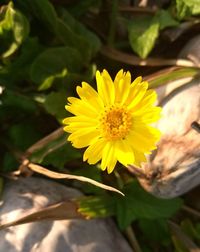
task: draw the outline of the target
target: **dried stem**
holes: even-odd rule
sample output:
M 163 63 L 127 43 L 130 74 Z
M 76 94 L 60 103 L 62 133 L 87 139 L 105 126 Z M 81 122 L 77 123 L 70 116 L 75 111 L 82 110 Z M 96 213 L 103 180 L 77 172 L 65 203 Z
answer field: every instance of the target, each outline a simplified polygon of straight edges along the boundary
M 173 59 L 153 58 L 149 58 L 145 60 L 143 60 L 138 57 L 131 54 L 125 53 L 116 49 L 109 47 L 105 46 L 107 47 L 103 47 L 101 51 L 101 54 L 111 59 L 124 63 L 132 65 L 147 66 L 173 66 L 192 67 L 200 67 L 198 64 L 198 66 L 194 63 L 191 61 L 183 59 Z
M 132 227 L 130 226 L 126 228 L 125 232 L 131 245 L 135 252 L 142 252 L 142 251 L 138 242 L 136 238 L 135 233 Z
M 186 211 L 191 214 L 195 215 L 196 217 L 200 218 L 200 212 L 188 206 L 184 205 L 183 205 L 182 209 Z
M 50 142 L 56 139 L 64 134 L 63 128 L 61 127 L 59 128 L 48 135 L 37 142 L 30 147 L 26 150 L 26 153 L 28 156 L 37 150 L 43 147 Z

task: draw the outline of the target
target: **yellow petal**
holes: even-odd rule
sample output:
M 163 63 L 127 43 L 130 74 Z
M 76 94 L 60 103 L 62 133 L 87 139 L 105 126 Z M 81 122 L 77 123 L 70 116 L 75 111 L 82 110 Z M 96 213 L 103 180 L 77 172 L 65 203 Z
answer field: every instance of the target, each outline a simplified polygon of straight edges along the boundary
M 72 133 L 80 129 L 84 129 L 83 128 L 88 129 L 88 131 L 94 131 L 98 129 L 93 125 L 85 123 L 80 123 L 76 122 L 78 123 L 72 123 L 67 126 L 64 127 L 64 131 L 69 132 L 67 133 Z
M 137 150 L 141 152 L 147 153 L 151 150 L 156 149 L 156 147 L 155 143 L 158 141 L 160 134 L 159 130 L 157 130 L 149 126 L 145 126 L 141 124 L 139 125 L 138 123 L 138 126 L 136 125 L 135 124 L 133 129 L 127 137 L 128 142 L 131 144 L 132 148 Z
M 130 72 L 126 72 L 128 73 L 124 73 L 124 75 L 120 78 L 122 79 L 117 78 L 118 80 L 117 82 L 116 80 L 114 84 L 115 88 L 115 102 L 121 104 L 123 104 L 127 99 L 127 98 L 129 95 L 131 81 L 131 77 Z
M 78 86 L 77 85 L 77 90 L 76 88 L 78 94 L 81 99 L 91 104 L 97 110 L 101 110 L 99 109 L 103 108 L 103 102 L 98 94 L 88 83 L 84 82 L 82 82 L 82 87 Z
M 75 123 L 79 122 L 77 123 L 86 123 L 95 124 L 99 121 L 98 120 L 97 118 L 89 118 L 83 115 L 78 115 L 80 116 L 76 116 L 68 117 L 63 120 L 63 124 Z
M 133 150 L 135 155 L 135 160 L 133 164 L 135 164 L 137 166 L 141 166 L 141 163 L 143 163 L 147 162 L 147 159 L 143 152 L 140 152 L 136 150 Z
M 132 87 L 136 86 L 140 83 L 142 82 L 142 77 L 140 76 L 138 76 L 131 84 Z
M 122 68 L 120 71 L 119 70 L 115 77 L 114 81 L 114 85 L 116 85 L 120 80 L 121 79 L 123 78 L 124 74 L 124 72 Z
M 157 99 L 157 94 L 154 90 L 150 89 L 151 90 L 147 90 L 147 91 L 143 98 L 133 109 L 135 111 L 142 109 L 145 110 L 143 109 L 148 109 L 148 108 L 153 106 L 155 103 Z
M 113 170 L 116 164 L 117 160 L 115 156 L 115 149 L 114 144 L 116 143 L 112 142 L 107 142 L 103 150 L 102 156 L 101 169 L 104 170 L 107 168 L 109 174 L 110 173 L 113 171 Z
M 93 106 L 89 103 L 89 102 L 78 99 L 75 99 L 70 105 L 66 105 L 65 108 L 66 110 L 75 115 L 83 115 L 87 117 L 97 117 L 99 113 L 99 111 Z
M 134 153 L 131 147 L 129 142 L 126 140 L 122 140 L 120 141 L 116 141 L 116 151 L 115 153 L 117 158 L 119 162 L 125 166 L 130 165 L 128 164 L 133 164 L 135 159 Z
M 133 86 L 130 91 L 130 95 L 128 99 L 129 99 L 130 103 L 128 104 L 127 104 L 129 109 L 132 110 L 132 109 L 136 110 L 135 108 L 137 104 L 141 101 L 147 91 L 148 85 L 148 83 L 146 82 L 142 82 L 136 86 Z
M 114 100 L 115 93 L 114 92 L 114 87 L 113 82 L 110 76 L 106 70 L 105 69 L 101 75 L 99 71 L 97 71 L 96 75 L 97 87 L 99 95 L 103 101 L 106 106 L 113 104 Z
M 68 136 L 68 141 L 71 141 L 73 146 L 77 148 L 82 148 L 88 146 L 92 142 L 94 138 L 96 138 L 99 133 L 98 131 L 92 128 L 82 128 L 84 129 L 80 129 L 70 134 L 69 138 Z
M 127 105 L 129 105 L 132 101 L 134 98 L 136 94 L 138 89 L 137 87 L 140 87 L 140 84 L 142 80 L 142 77 L 140 76 L 136 78 L 131 84 L 129 90 L 129 94 L 125 102 L 123 102 Z
M 155 122 L 160 119 L 161 115 L 161 110 L 163 110 L 159 107 L 150 107 L 148 110 L 148 107 L 145 111 L 145 109 L 140 109 L 133 113 L 134 122 L 135 121 L 140 122 L 148 124 Z
M 90 145 L 86 150 L 84 153 L 83 158 L 84 161 L 88 160 L 89 165 L 90 164 L 94 164 L 98 162 L 102 157 L 102 152 L 105 145 L 105 140 L 103 139 L 99 139 L 101 138 L 97 137 L 91 141 Z

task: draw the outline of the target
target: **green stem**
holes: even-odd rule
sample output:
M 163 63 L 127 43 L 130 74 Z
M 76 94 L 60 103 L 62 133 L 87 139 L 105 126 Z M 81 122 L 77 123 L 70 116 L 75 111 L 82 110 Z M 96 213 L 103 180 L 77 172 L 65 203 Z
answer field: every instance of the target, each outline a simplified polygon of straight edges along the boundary
M 108 35 L 107 44 L 111 46 L 114 44 L 115 38 L 116 26 L 117 22 L 115 21 L 117 21 L 118 5 L 118 0 L 113 0 L 112 3 L 111 9 L 110 20 L 109 34 Z

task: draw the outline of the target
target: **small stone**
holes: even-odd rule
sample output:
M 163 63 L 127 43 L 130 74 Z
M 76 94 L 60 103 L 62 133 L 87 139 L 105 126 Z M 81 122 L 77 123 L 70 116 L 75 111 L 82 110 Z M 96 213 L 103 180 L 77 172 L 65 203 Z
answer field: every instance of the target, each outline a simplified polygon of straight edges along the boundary
M 124 252 L 131 252 L 132 250 L 125 239 L 119 231 L 113 221 L 109 217 L 104 219 L 82 220 L 40 221 L 11 227 L 0 231 L 0 252 L 45 252 L 113 252 L 117 251 Z M 22 178 L 16 181 L 7 181 L 5 185 L 3 194 L 2 196 L 0 214 L 1 222 L 9 222 L 23 216 L 27 210 L 35 210 L 72 198 L 78 197 L 82 195 L 77 189 L 70 188 L 56 182 L 41 178 L 29 177 L 31 178 Z

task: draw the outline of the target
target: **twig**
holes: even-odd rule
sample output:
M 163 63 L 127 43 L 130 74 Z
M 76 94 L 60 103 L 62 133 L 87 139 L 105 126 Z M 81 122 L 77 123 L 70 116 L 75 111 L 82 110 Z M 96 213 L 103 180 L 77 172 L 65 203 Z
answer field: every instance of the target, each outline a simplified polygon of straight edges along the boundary
M 120 13 L 121 12 L 134 13 L 141 13 L 154 15 L 157 11 L 157 8 L 143 7 L 139 7 L 125 6 L 121 6 L 120 8 L 120 5 L 118 9 Z M 108 9 L 104 9 L 100 11 L 103 13 L 106 13 L 111 11 Z
M 182 59 L 173 59 L 153 58 L 149 58 L 145 60 L 143 60 L 136 56 L 131 54 L 126 53 L 110 47 L 106 46 L 105 46 L 100 50 L 101 54 L 111 59 L 124 63 L 132 65 L 147 66 L 174 66 L 193 67 L 200 67 L 198 64 L 198 66 L 196 65 L 192 62 L 188 60 Z
M 30 147 L 26 150 L 26 153 L 28 156 L 37 150 L 41 148 L 50 142 L 63 135 L 64 133 L 63 128 L 61 127 L 59 128 L 48 135 L 37 142 Z
M 191 127 L 199 133 L 200 133 L 200 124 L 197 122 L 195 121 L 191 123 Z
M 196 217 L 200 218 L 200 212 L 188 206 L 184 205 L 183 205 L 182 209 L 186 211 L 191 214 L 195 215 Z
M 125 232 L 131 245 L 135 252 L 142 252 L 142 251 L 138 242 L 135 235 L 133 228 L 130 226 L 126 228 Z

